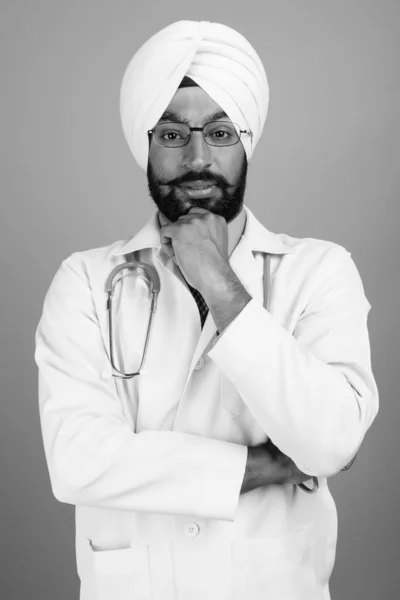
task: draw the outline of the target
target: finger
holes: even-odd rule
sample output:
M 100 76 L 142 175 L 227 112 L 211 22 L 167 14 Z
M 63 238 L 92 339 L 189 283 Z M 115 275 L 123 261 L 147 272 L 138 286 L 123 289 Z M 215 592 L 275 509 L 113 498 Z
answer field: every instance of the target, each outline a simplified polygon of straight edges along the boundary
M 160 239 L 162 244 L 166 244 L 171 243 L 173 237 L 168 225 L 167 226 L 161 227 L 160 230 Z
M 161 243 L 164 245 L 172 244 L 173 239 L 172 236 L 173 235 L 160 234 Z
M 168 243 L 170 244 L 163 244 L 164 250 L 169 258 L 173 260 L 177 266 L 179 266 L 178 265 L 175 253 L 173 248 L 172 243 Z
M 172 245 L 172 241 L 168 240 L 168 241 L 163 243 L 162 245 L 166 254 L 170 257 L 172 257 L 173 254 L 174 256 L 174 250 Z
M 176 223 L 189 222 L 191 221 L 193 216 L 195 215 L 202 216 L 206 214 L 210 214 L 210 211 L 197 207 L 193 207 L 195 208 L 192 208 L 186 213 L 182 215 L 177 219 Z

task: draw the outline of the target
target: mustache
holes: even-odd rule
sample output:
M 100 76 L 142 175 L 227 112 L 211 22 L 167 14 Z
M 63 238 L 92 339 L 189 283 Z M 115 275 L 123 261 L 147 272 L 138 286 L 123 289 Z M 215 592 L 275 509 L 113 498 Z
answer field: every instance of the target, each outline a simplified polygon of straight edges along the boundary
M 213 182 L 217 185 L 223 188 L 227 187 L 228 185 L 227 181 L 222 176 L 206 171 L 202 172 L 192 172 L 164 183 L 164 185 L 177 186 L 197 181 Z

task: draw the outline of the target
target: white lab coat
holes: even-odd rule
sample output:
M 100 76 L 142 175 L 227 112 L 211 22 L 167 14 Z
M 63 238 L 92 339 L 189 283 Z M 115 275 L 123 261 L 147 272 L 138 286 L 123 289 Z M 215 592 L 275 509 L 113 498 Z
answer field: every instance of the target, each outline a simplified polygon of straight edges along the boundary
M 299 239 L 267 231 L 246 205 L 246 230 L 228 262 L 253 299 L 218 337 L 211 312 L 201 330 L 198 307 L 177 266 L 160 249 L 158 213 L 131 239 L 100 248 L 75 253 L 62 262 L 48 290 L 36 336 L 36 360 L 39 370 L 39 405 L 44 445 L 53 493 L 59 501 L 76 505 L 76 553 L 83 600 L 330 600 L 328 581 L 334 564 L 337 534 L 337 513 L 326 479 L 344 467 L 357 451 L 378 410 L 378 392 L 371 369 L 367 321 L 370 305 L 350 253 L 335 243 L 313 239 Z M 105 286 L 108 273 L 131 252 L 137 251 L 136 259 L 156 266 L 162 285 L 143 373 L 127 382 L 111 377 Z M 264 443 L 269 438 L 305 472 L 319 477 L 319 491 L 310 495 L 294 485 L 272 485 L 239 495 L 247 459 L 247 446 Z M 117 349 L 120 365 L 129 371 L 139 366 L 149 314 L 147 287 L 130 276 L 117 285 L 115 299 L 120 321 Z M 263 252 L 271 253 L 271 283 L 269 311 L 263 307 Z

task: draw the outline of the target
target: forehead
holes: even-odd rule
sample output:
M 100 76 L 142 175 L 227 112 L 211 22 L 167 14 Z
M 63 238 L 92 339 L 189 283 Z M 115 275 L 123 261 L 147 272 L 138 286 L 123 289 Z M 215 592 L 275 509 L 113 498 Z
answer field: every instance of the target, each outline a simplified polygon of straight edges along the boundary
M 217 118 L 221 118 L 225 114 L 221 106 L 214 101 L 201 87 L 194 87 L 178 88 L 178 89 L 165 111 L 166 112 L 181 116 L 183 120 L 194 124 L 198 121 L 203 121 L 206 117 L 210 117 L 217 113 L 223 113 Z M 226 114 L 224 118 L 229 119 Z

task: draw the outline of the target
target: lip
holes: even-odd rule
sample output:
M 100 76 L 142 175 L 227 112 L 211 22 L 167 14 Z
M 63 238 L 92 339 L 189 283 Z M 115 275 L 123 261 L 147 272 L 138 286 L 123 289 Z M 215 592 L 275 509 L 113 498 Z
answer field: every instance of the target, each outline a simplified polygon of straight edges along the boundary
M 190 188 L 188 187 L 182 188 L 187 195 L 192 198 L 203 198 L 208 197 L 213 195 L 214 190 L 216 186 L 214 185 L 210 185 L 206 187 L 202 187 Z
M 188 189 L 186 188 L 195 189 L 199 189 L 208 188 L 216 185 L 215 184 L 215 183 L 211 181 L 207 182 L 208 181 L 202 181 L 198 180 L 193 182 L 181 184 L 180 188 Z

